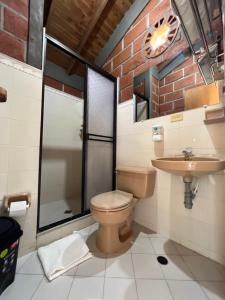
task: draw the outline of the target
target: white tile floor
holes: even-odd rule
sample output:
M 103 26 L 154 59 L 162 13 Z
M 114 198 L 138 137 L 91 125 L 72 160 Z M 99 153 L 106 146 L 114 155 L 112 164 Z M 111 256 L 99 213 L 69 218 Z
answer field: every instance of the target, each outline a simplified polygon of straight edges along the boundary
M 115 256 L 103 256 L 97 249 L 95 245 L 95 236 L 96 224 L 91 226 L 80 231 L 82 235 L 86 240 L 91 250 L 94 251 L 94 257 L 68 272 L 59 278 L 51 282 L 47 281 L 43 274 L 42 268 L 35 252 L 24 257 L 18 260 L 17 272 L 15 281 L 0 297 L 1 300 L 47 300 L 51 299 L 58 300 L 95 300 L 99 299 L 116 300 L 218 300 L 225 299 L 225 268 L 222 266 L 184 247 L 153 233 L 148 234 L 140 232 L 132 246 L 125 253 L 121 253 Z M 166 256 L 169 262 L 168 265 L 163 266 L 158 263 L 156 257 L 160 254 Z

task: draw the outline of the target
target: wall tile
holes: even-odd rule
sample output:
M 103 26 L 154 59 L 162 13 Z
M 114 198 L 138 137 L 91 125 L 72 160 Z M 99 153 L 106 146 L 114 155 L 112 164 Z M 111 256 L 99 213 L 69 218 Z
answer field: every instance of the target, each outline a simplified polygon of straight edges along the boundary
M 39 154 L 39 150 L 38 148 L 34 148 L 28 147 L 30 148 L 22 147 L 10 147 L 9 150 L 9 163 L 8 168 L 9 172 L 16 171 L 23 171 L 38 170 Z
M 199 186 L 198 194 L 195 199 L 193 208 L 190 210 L 185 209 L 183 202 L 184 200 L 184 186 L 182 178 L 159 170 L 157 170 L 156 183 L 154 193 L 152 197 L 139 201 L 136 207 L 135 214 L 135 220 L 141 224 L 166 236 L 173 239 L 194 250 L 213 259 L 225 264 L 225 243 L 222 235 L 224 231 L 225 221 L 225 173 L 223 172 L 198 178 Z M 183 121 L 171 123 L 170 116 L 163 117 L 147 120 L 143 122 L 133 123 L 132 114 L 133 110 L 131 101 L 127 104 L 122 104 L 118 105 L 118 129 L 117 152 L 117 163 L 122 165 L 151 166 L 151 159 L 162 156 L 179 155 L 185 147 L 189 146 L 193 147 L 194 154 L 204 156 L 209 156 L 225 158 L 225 141 L 223 137 L 225 130 L 225 126 L 223 123 L 206 126 L 203 121 L 204 120 L 205 110 L 202 108 L 183 112 Z M 164 141 L 159 143 L 152 142 L 152 125 L 159 124 L 164 126 Z M 193 186 L 197 183 L 195 179 Z

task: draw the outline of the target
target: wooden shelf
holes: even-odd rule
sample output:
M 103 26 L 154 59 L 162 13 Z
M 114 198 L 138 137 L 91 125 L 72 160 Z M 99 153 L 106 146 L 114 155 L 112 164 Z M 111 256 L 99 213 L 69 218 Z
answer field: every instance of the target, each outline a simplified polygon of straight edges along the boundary
M 216 123 L 225 122 L 225 117 L 221 117 L 223 118 L 218 118 L 206 120 L 204 120 L 205 125 L 206 124 L 211 124 Z
M 209 110 L 205 112 L 205 118 L 204 123 L 207 124 L 211 124 L 216 123 L 225 122 L 225 108 L 223 107 L 221 108 L 216 109 L 212 110 Z

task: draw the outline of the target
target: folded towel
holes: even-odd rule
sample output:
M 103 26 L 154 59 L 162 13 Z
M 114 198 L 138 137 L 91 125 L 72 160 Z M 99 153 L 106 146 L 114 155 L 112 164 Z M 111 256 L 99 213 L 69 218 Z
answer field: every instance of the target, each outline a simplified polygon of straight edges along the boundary
M 78 232 L 74 232 L 74 233 L 61 239 L 54 242 L 46 246 L 38 248 L 38 255 L 43 267 L 46 276 L 50 281 L 54 279 L 82 262 L 92 257 L 92 255 L 89 250 L 89 249 L 83 239 Z

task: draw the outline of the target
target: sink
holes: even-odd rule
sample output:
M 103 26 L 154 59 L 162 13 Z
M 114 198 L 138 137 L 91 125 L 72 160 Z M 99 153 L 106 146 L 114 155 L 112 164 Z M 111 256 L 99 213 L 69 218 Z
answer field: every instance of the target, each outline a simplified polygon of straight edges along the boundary
M 192 182 L 192 177 L 198 177 L 216 172 L 220 171 L 225 169 L 225 160 L 215 159 L 217 158 L 200 157 L 194 156 L 189 160 L 185 160 L 184 156 L 179 157 L 168 157 L 152 160 L 152 165 L 157 168 L 167 172 L 173 174 L 179 175 L 183 177 L 184 182 Z

